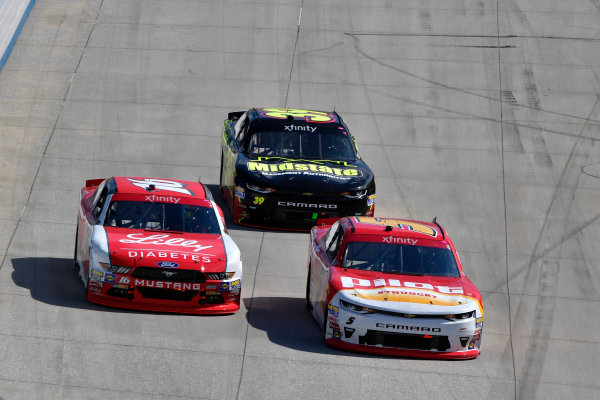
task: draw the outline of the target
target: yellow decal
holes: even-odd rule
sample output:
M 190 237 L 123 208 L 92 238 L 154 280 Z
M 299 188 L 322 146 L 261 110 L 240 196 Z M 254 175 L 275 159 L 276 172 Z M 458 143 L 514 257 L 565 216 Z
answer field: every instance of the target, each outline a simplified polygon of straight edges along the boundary
M 446 295 L 430 290 L 408 288 L 382 287 L 382 288 L 366 290 L 360 289 L 354 289 L 357 297 L 365 299 L 381 301 L 386 301 L 405 302 L 427 304 L 447 306 L 456 306 L 462 304 L 464 300 L 463 296 L 451 295 Z
M 258 205 L 259 205 L 263 204 L 265 199 L 263 198 L 265 197 L 262 197 L 258 196 L 254 198 L 253 203 L 253 204 Z
M 297 163 L 288 162 L 284 163 L 276 163 L 270 164 L 250 161 L 247 165 L 249 171 L 256 171 L 276 173 L 283 173 L 289 171 L 305 171 L 309 173 L 321 173 L 330 175 L 350 177 L 355 176 L 359 176 L 359 171 L 355 168 L 340 168 L 321 165 Z
M 356 221 L 359 222 L 379 225 L 384 226 L 396 226 L 402 229 L 408 230 L 425 234 L 433 237 L 437 237 L 439 231 L 427 225 L 410 221 L 394 219 L 390 219 L 371 217 L 355 217 Z
M 326 112 L 315 111 L 307 110 L 293 109 L 279 108 L 265 108 L 260 110 L 260 114 L 263 116 L 280 119 L 285 119 L 289 115 L 296 117 L 305 117 L 307 122 L 316 122 L 321 123 L 338 121 L 334 114 Z

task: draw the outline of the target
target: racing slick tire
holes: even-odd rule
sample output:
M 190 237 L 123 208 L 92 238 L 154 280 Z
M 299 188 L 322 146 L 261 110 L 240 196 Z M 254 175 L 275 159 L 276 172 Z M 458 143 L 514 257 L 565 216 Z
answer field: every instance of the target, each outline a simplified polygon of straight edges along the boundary
M 225 192 L 224 186 L 223 183 L 223 153 L 221 150 L 220 164 L 219 183 L 219 189 L 222 196 L 224 196 Z
M 305 305 L 308 311 L 312 313 L 312 309 L 313 309 L 312 305 L 310 302 L 310 275 L 311 277 L 310 270 L 310 264 L 309 266 L 309 270 L 307 276 L 306 290 L 305 301 Z
M 77 225 L 75 239 L 74 250 L 73 263 L 74 271 L 77 275 L 78 277 L 80 267 L 78 261 L 77 262 L 78 254 L 78 227 Z

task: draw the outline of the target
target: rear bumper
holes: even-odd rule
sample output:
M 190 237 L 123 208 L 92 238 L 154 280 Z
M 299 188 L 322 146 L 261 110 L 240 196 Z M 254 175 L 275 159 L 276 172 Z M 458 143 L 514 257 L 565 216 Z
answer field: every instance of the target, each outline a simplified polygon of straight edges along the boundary
M 233 221 L 239 224 L 251 226 L 275 228 L 298 228 L 303 231 L 309 229 L 316 223 L 317 219 L 328 218 L 336 218 L 355 215 L 368 216 L 373 216 L 375 207 L 375 193 L 360 199 L 347 199 L 339 196 L 333 197 L 278 195 L 257 193 L 245 189 L 241 198 L 239 190 L 233 200 Z

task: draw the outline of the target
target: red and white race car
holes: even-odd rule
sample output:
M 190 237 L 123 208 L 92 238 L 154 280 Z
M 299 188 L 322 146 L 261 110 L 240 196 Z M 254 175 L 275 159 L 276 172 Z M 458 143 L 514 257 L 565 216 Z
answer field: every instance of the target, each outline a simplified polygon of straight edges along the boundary
M 311 231 L 306 297 L 307 307 L 320 325 L 326 344 L 343 349 L 379 354 L 424 358 L 447 359 L 469 359 L 479 356 L 483 323 L 483 307 L 480 292 L 464 274 L 455 249 L 448 235 L 437 222 L 430 223 L 418 221 L 367 217 L 346 217 L 338 220 L 320 221 Z
M 241 291 L 242 265 L 238 247 L 227 233 L 222 212 L 213 200 L 209 190 L 202 184 L 188 181 L 133 177 L 112 177 L 107 179 L 88 180 L 81 191 L 74 259 L 76 268 L 86 288 L 87 298 L 92 302 L 112 306 L 157 311 L 205 314 L 227 314 L 239 311 Z

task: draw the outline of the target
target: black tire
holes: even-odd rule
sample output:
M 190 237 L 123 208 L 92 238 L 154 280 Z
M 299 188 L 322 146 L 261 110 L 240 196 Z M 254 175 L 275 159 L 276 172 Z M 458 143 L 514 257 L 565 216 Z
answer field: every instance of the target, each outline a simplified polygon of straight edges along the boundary
M 310 285 L 311 269 L 309 264 L 309 267 L 307 277 L 306 291 L 305 298 L 305 305 L 308 311 L 311 313 L 313 308 L 311 303 L 310 302 Z
M 220 165 L 219 184 L 219 189 L 222 196 L 223 196 L 225 192 L 223 184 L 223 153 L 221 149 Z
M 326 332 L 328 320 L 328 312 L 327 308 L 326 308 L 324 313 L 322 329 L 321 330 L 321 335 L 323 340 L 325 340 L 326 336 Z
M 78 253 L 78 226 L 77 224 L 76 232 L 74 249 L 73 264 L 74 270 L 77 275 L 79 275 L 79 271 L 80 267 L 77 261 Z

